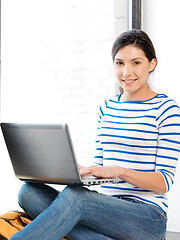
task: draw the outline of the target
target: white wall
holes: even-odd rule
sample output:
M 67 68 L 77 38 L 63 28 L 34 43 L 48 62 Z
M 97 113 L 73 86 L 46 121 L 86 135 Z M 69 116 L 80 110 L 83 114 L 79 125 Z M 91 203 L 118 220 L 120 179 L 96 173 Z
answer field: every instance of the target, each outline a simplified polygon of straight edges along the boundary
M 109 96 L 114 95 L 115 81 L 112 65 L 111 54 L 111 48 L 116 34 L 126 30 L 126 0 L 20 0 L 4 0 L 2 3 L 2 72 L 1 121 L 36 122 L 68 122 L 72 135 L 78 160 L 84 165 L 93 158 L 94 138 L 96 130 L 96 116 L 99 103 Z M 14 209 L 18 208 L 17 199 L 17 195 L 19 188 L 22 183 L 15 178 L 1 132 L 0 133 L 0 187 L 1 191 L 0 206 L 0 213 L 10 209 Z
M 148 33 L 152 40 L 154 44 L 157 54 L 158 62 L 158 66 L 153 76 L 153 85 L 157 92 L 164 93 L 176 100 L 180 106 L 180 77 L 179 73 L 180 65 L 180 46 L 179 42 L 180 35 L 179 31 L 180 15 L 179 11 L 180 7 L 180 3 L 179 0 L 143 0 L 143 29 Z M 172 231 L 180 231 L 180 203 L 179 199 L 180 195 L 180 163 L 179 163 L 177 171 L 174 185 L 168 194 L 169 198 L 169 214 L 168 229 Z

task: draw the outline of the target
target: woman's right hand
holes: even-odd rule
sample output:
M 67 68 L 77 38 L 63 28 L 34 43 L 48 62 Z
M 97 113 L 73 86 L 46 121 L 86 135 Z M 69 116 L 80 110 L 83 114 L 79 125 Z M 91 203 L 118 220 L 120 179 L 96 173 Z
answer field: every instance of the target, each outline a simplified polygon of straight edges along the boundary
M 80 173 L 82 176 L 85 175 L 93 175 L 89 173 L 89 167 L 80 165 L 79 163 L 78 165 Z

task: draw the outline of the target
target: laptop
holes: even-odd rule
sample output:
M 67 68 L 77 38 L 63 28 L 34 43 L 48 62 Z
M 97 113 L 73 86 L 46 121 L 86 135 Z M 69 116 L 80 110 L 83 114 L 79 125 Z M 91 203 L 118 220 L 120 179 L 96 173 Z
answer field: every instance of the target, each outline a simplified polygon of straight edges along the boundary
M 38 182 L 54 184 L 61 184 L 65 185 L 74 184 L 92 185 L 96 184 L 113 183 L 120 181 L 120 179 L 103 179 L 90 176 L 80 176 L 79 170 L 72 143 L 68 126 L 66 123 L 58 124 L 34 124 L 12 123 L 1 123 L 1 126 L 3 134 L 8 151 L 16 177 L 27 182 Z

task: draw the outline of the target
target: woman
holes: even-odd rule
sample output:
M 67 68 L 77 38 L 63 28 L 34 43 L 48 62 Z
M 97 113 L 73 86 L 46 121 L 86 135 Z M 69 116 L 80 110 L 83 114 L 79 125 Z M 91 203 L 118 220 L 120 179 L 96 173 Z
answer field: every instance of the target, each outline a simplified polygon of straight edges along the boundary
M 101 193 L 89 190 L 81 186 L 67 187 L 60 193 L 48 186 L 41 184 L 32 184 L 26 183 L 22 188 L 19 194 L 19 202 L 22 208 L 35 220 L 21 231 L 13 236 L 12 240 L 17 239 L 30 240 L 28 239 L 58 240 L 66 236 L 68 239 L 89 240 L 122 239 L 135 240 L 160 240 L 165 237 L 168 205 L 166 194 L 172 185 L 177 163 L 180 145 L 180 110 L 176 103 L 165 95 L 152 91 L 148 85 L 148 76 L 155 69 L 157 62 L 155 51 L 151 41 L 145 32 L 138 30 L 131 30 L 120 35 L 116 40 L 112 49 L 112 54 L 114 69 L 121 87 L 121 93 L 105 101 L 100 108 L 99 113 L 96 155 L 94 159 L 94 165 L 89 167 L 80 167 L 81 175 L 90 174 L 97 177 L 114 178 L 118 177 L 122 180 L 116 184 L 101 186 Z

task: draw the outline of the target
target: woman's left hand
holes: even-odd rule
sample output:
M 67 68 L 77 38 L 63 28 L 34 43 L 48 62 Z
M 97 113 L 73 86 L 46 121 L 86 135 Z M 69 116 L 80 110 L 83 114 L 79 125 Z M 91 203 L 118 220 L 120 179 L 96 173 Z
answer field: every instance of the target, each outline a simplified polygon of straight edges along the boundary
M 92 165 L 94 166 L 84 167 L 80 168 L 80 174 L 83 175 L 91 175 L 96 177 L 107 178 L 115 178 L 119 177 L 120 172 L 119 172 L 121 168 L 117 166 L 108 166 L 110 167 L 102 166 L 96 166 Z

